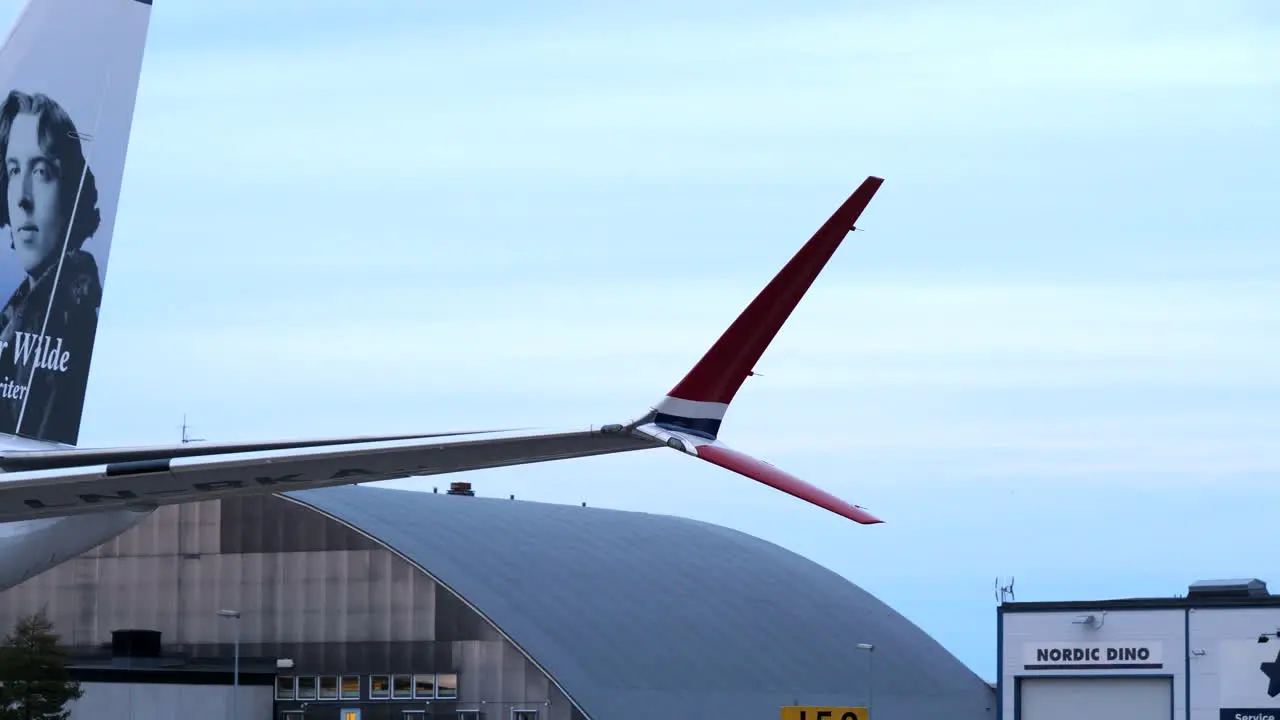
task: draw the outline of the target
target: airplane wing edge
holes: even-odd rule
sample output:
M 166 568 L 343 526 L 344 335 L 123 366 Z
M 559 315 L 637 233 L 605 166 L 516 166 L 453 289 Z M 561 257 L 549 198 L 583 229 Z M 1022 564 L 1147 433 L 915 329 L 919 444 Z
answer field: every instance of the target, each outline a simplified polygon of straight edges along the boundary
M 168 504 L 382 481 L 642 450 L 661 446 L 650 438 L 593 427 L 566 431 L 518 431 L 226 454 L 152 459 L 67 468 L 0 474 L 0 522 L 73 515 L 116 509 L 150 509 Z
M 881 524 L 885 522 L 860 506 L 846 501 L 765 461 L 729 447 L 720 441 L 665 428 L 649 422 L 633 428 L 633 432 L 703 461 L 731 471 L 863 525 Z
M 51 450 L 7 450 L 0 453 L 0 472 L 9 473 L 79 467 L 92 465 L 239 453 L 310 448 L 315 447 L 464 436 L 500 433 L 518 432 L 526 428 L 362 436 L 293 439 L 289 440 L 211 443 L 198 442 L 167 445 L 107 448 L 74 448 Z

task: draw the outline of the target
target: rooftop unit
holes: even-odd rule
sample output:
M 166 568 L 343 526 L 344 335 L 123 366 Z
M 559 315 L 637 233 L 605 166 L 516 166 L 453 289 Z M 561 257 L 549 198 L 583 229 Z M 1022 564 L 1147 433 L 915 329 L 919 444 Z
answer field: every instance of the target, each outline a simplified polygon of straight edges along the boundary
M 1270 596 L 1265 580 L 1255 579 L 1237 579 L 1203 580 L 1194 582 L 1189 586 L 1188 598 L 1214 599 L 1225 598 L 1257 598 Z

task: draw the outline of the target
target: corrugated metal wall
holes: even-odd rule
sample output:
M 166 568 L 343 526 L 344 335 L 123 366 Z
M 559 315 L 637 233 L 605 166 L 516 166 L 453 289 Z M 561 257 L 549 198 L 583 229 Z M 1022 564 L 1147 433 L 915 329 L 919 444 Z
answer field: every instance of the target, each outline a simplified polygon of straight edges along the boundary
M 459 707 L 486 707 L 485 720 L 509 719 L 512 706 L 537 706 L 540 719 L 570 720 L 579 716 L 546 677 L 483 619 L 417 569 L 365 537 L 313 511 L 280 498 L 267 496 L 164 507 L 129 531 L 90 552 L 0 594 L 0 628 L 10 628 L 18 616 L 46 607 L 64 641 L 81 648 L 109 644 L 112 630 L 130 628 L 161 630 L 165 646 L 198 656 L 231 656 L 235 622 L 216 615 L 219 608 L 240 610 L 241 656 L 293 658 L 295 675 L 457 672 Z M 385 701 L 364 701 L 362 720 L 400 719 L 399 707 Z M 307 719 L 333 717 L 353 702 L 310 702 Z M 455 706 L 436 702 L 442 712 Z M 404 704 L 422 709 L 422 701 Z

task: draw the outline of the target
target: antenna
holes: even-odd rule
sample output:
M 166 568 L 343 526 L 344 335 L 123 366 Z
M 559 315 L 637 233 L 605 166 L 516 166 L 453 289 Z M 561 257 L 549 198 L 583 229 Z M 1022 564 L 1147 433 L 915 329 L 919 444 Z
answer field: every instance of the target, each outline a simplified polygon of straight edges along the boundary
M 184 413 L 181 428 L 182 433 L 181 442 L 184 444 L 195 442 L 203 441 L 203 438 L 196 438 L 189 436 L 188 432 L 191 428 L 187 423 L 187 417 Z
M 1012 602 L 1015 600 L 1014 589 L 1014 579 L 1011 575 L 1007 584 L 1001 584 L 1001 579 L 997 577 L 995 583 L 995 596 L 998 603 L 1002 604 L 1006 602 Z

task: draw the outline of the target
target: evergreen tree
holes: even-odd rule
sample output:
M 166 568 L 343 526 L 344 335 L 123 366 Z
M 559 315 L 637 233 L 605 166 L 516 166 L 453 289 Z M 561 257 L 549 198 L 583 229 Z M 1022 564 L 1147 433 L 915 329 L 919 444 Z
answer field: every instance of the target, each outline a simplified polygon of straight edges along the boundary
M 44 609 L 33 615 L 19 619 L 12 633 L 6 637 L 0 650 L 0 720 L 68 720 L 70 712 L 63 707 L 70 701 L 79 699 L 83 693 L 78 682 L 73 680 L 67 666 L 67 656 L 58 645 L 59 638 Z

